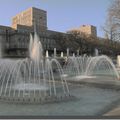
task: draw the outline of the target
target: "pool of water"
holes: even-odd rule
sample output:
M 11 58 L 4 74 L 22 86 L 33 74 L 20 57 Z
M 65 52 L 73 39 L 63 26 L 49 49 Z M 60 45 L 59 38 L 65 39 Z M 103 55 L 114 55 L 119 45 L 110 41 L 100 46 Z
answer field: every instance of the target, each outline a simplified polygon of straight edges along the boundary
M 0 116 L 22 116 L 99 116 L 97 115 L 101 116 L 106 112 L 110 110 L 116 102 L 117 101 L 119 101 L 120 97 L 120 91 L 118 91 L 111 89 L 107 89 L 99 88 L 92 86 L 76 84 L 70 84 L 70 88 L 71 94 L 75 96 L 76 98 L 76 99 L 71 101 L 65 102 L 56 103 L 44 104 L 24 104 L 10 103 L 0 102 Z

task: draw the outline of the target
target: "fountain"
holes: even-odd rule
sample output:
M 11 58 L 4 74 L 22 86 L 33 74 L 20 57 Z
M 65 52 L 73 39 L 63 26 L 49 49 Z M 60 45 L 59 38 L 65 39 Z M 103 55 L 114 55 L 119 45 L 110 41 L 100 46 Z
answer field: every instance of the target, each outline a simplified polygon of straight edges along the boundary
M 69 57 L 69 48 L 67 48 L 67 57 Z
M 59 101 L 72 99 L 73 98 L 70 94 L 69 90 L 68 85 L 64 77 L 61 77 L 61 74 L 64 74 L 62 69 L 60 63 L 54 58 L 50 60 L 48 57 L 48 50 L 46 53 L 46 57 L 44 57 L 42 53 L 43 51 L 42 45 L 36 32 L 35 32 L 34 36 L 30 35 L 29 54 L 30 58 L 21 59 L 17 60 L 11 59 L 0 59 L 0 100 L 6 101 L 9 102 L 31 103 L 45 103 Z M 55 79 L 55 78 L 56 73 L 59 78 Z M 59 71 L 54 71 L 54 68 L 56 69 Z
M 48 51 L 46 51 L 46 58 L 50 57 L 49 56 Z
M 2 56 L 2 37 L 0 35 L 0 59 Z
M 95 56 L 98 56 L 99 54 L 99 52 L 97 48 L 95 48 L 94 52 L 95 50 Z
M 80 52 L 78 48 L 77 52 L 77 56 L 79 56 Z
M 54 58 L 56 58 L 56 48 L 54 48 Z
M 46 51 L 46 55 L 44 58 L 43 54 L 43 50 L 42 45 L 36 32 L 35 33 L 33 37 L 30 33 L 29 55 L 29 58 L 15 60 L 13 59 L 0 59 L 0 100 L 11 102 L 30 103 L 41 103 L 56 102 L 66 100 L 70 100 L 74 98 L 74 97 L 70 95 L 69 88 L 66 80 L 74 80 L 78 81 L 82 79 L 96 78 L 98 76 L 113 76 L 119 79 L 119 74 L 113 63 L 110 58 L 104 55 L 100 56 L 90 57 L 85 55 L 83 56 L 79 56 L 75 57 L 75 53 L 73 53 L 73 57 L 69 56 L 69 49 L 67 49 L 67 57 L 64 64 L 61 65 L 56 58 L 56 48 L 54 48 L 54 57 L 50 59 L 48 51 Z M 61 52 L 61 56 L 63 59 L 63 52 Z
M 73 56 L 68 58 L 67 61 L 66 65 L 65 63 L 63 70 L 64 68 L 64 74 L 63 76 L 67 78 L 65 79 L 72 80 L 77 80 L 79 81 L 81 79 L 96 78 L 96 76 L 112 76 L 117 78 L 118 80 L 119 78 L 119 74 L 115 66 L 110 58 L 104 55 L 100 56 L 90 57 L 86 56 L 86 55 L 78 57 L 74 57 L 76 56 L 74 54 Z
M 117 58 L 117 66 L 120 67 L 120 55 L 118 55 Z
M 61 58 L 65 57 L 63 56 L 63 52 L 61 52 Z

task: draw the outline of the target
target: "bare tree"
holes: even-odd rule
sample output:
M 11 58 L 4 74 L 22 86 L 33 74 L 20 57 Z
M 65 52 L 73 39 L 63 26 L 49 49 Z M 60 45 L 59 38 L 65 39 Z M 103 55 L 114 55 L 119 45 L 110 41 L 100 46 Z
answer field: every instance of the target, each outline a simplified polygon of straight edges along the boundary
M 55 39 L 57 47 L 60 49 L 64 50 L 62 51 L 66 50 L 67 46 L 67 38 L 65 34 L 60 33 L 56 33 L 50 36 L 54 39 Z
M 102 50 L 101 54 L 104 54 L 111 55 L 111 51 L 115 54 L 120 53 L 120 49 L 119 51 L 120 46 L 120 42 L 116 41 L 111 41 L 108 39 L 106 39 L 102 38 L 102 40 L 99 38 L 95 36 L 89 35 L 87 35 L 79 31 L 69 31 L 65 34 L 57 33 L 51 36 L 55 39 L 57 45 L 59 46 L 62 51 L 66 51 L 67 48 L 69 48 L 71 52 L 75 52 L 79 50 L 79 51 L 81 55 L 84 54 L 93 54 L 95 49 L 96 48 L 98 48 L 101 52 Z
M 117 36 L 120 32 L 120 0 L 112 0 L 110 5 L 108 9 L 107 17 L 105 25 L 106 26 L 102 29 L 104 30 L 107 35 L 108 33 L 109 39 L 113 40 L 117 39 L 116 34 Z

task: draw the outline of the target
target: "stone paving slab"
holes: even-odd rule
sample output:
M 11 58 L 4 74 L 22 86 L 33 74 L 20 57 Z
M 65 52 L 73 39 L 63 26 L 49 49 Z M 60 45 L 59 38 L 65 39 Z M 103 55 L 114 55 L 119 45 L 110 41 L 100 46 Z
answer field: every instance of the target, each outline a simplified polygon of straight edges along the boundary
M 120 105 L 117 106 L 117 107 L 110 111 L 104 114 L 103 116 L 119 116 L 120 118 Z
M 98 87 L 106 89 L 104 88 L 108 89 L 118 90 L 119 91 L 120 89 L 120 80 L 117 79 L 112 77 L 107 77 L 107 76 L 105 77 L 104 75 L 103 79 L 101 76 L 99 79 L 99 77 L 88 79 L 82 79 L 74 81 L 74 80 L 69 81 L 70 83 L 79 84 L 84 84 L 90 86 Z M 106 109 L 103 113 L 106 111 L 107 113 L 103 114 L 103 116 L 115 116 L 120 117 L 120 101 L 118 98 L 117 102 L 114 102 L 113 105 L 111 103 L 109 107 L 111 108 L 109 110 L 111 111 L 107 111 L 109 109 Z
M 95 87 L 78 84 L 73 84 L 70 86 L 71 94 L 73 95 L 78 99 L 70 101 L 57 103 L 45 104 L 18 104 L 14 103 L 14 104 L 2 102 L 0 102 L 0 116 L 19 116 L 30 116 L 28 115 L 35 116 L 102 116 L 113 108 L 115 107 L 116 103 L 120 98 L 120 91 L 118 91 L 110 89 L 103 89 Z M 113 105 L 112 107 L 110 106 Z

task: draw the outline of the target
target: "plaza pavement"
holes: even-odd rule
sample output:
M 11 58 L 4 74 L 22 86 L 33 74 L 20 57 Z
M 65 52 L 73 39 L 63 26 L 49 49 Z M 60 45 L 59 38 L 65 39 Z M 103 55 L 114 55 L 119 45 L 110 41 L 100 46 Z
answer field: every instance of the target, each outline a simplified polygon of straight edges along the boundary
M 120 105 L 117 106 L 117 107 L 104 114 L 103 116 L 120 116 Z

